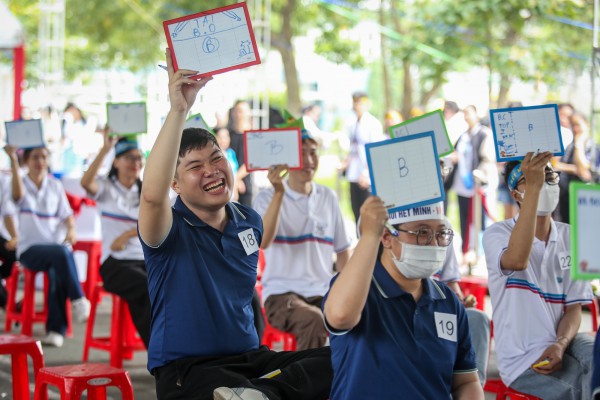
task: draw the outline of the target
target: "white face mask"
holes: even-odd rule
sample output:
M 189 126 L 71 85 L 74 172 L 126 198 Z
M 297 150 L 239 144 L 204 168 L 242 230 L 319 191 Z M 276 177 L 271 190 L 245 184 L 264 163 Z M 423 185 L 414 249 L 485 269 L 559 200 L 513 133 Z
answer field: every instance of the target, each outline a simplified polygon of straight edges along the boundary
M 424 279 L 429 277 L 442 268 L 446 256 L 447 248 L 438 246 L 423 246 L 408 244 L 401 242 L 401 258 L 398 260 L 392 251 L 392 258 L 395 265 L 403 276 L 409 279 Z
M 560 190 L 558 185 L 550 185 L 545 183 L 542 188 L 540 192 L 540 196 L 538 200 L 537 215 L 540 216 L 545 216 L 551 214 L 557 206 L 559 201 Z M 522 193 L 515 189 L 516 192 L 520 194 L 523 201 L 525 198 L 525 189 Z

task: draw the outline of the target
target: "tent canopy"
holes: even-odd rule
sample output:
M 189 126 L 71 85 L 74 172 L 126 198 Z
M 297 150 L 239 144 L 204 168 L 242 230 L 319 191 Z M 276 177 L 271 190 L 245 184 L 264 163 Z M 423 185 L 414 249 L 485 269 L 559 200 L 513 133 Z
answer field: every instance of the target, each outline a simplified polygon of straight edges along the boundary
M 23 28 L 21 24 L 15 16 L 10 11 L 4 2 L 0 1 L 0 27 L 3 27 L 0 30 L 0 49 L 12 49 L 23 45 L 24 41 Z

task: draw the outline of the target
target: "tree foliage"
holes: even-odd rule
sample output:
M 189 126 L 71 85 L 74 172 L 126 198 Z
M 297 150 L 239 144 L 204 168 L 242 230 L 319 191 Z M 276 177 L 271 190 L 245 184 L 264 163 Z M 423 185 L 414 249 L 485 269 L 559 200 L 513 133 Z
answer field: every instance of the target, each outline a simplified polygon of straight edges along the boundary
M 489 94 L 503 102 L 514 79 L 560 83 L 566 71 L 583 72 L 588 65 L 591 51 L 591 31 L 564 23 L 572 20 L 591 24 L 593 5 L 591 0 L 466 0 L 459 2 L 451 0 L 380 0 L 379 9 L 373 8 L 373 1 L 347 0 L 272 0 L 271 29 L 271 46 L 281 53 L 285 68 L 288 106 L 295 110 L 300 104 L 300 88 L 295 62 L 293 39 L 311 29 L 320 29 L 321 34 L 315 45 L 316 51 L 336 63 L 360 67 L 366 65 L 358 50 L 359 44 L 346 34 L 361 21 L 370 20 L 380 23 L 386 47 L 384 63 L 391 72 L 385 84 L 403 88 L 392 93 L 402 93 L 402 107 L 405 112 L 416 105 L 425 105 L 439 90 L 450 71 L 465 70 L 477 66 L 486 66 L 499 85 L 499 93 Z M 95 69 L 120 68 L 134 71 L 154 66 L 163 56 L 165 42 L 162 21 L 232 3 L 224 0 L 206 0 L 201 3 L 190 0 L 134 0 L 92 1 L 66 0 L 66 14 L 65 70 L 68 79 Z M 36 68 L 38 41 L 38 29 L 41 13 L 38 3 L 31 0 L 9 0 L 9 8 L 23 23 L 27 33 L 28 79 L 34 81 L 39 72 Z M 397 105 L 401 99 L 392 99 Z

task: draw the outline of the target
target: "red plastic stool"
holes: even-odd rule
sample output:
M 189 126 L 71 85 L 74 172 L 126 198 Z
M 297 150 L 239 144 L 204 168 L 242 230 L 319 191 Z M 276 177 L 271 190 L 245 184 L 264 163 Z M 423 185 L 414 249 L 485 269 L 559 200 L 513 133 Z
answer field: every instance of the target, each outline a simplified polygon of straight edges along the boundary
M 531 400 L 543 400 L 535 396 L 523 393 L 511 388 L 505 386 L 501 379 L 490 379 L 486 381 L 484 391 L 489 392 L 496 393 L 496 400 L 516 399 Z
M 265 323 L 265 329 L 263 335 L 262 344 L 267 346 L 271 349 L 273 349 L 275 344 L 282 343 L 282 346 L 281 350 L 286 351 L 296 351 L 297 347 L 296 337 L 293 334 L 281 331 L 271 326 L 269 323 L 265 313 L 264 306 L 262 310 Z
M 94 348 L 110 352 L 110 365 L 117 368 L 121 368 L 123 364 L 123 359 L 131 359 L 133 356 L 133 351 L 146 351 L 146 348 L 142 340 L 137 335 L 137 331 L 132 321 L 127 303 L 117 295 L 111 294 L 113 303 L 112 311 L 110 336 L 94 337 L 93 334 L 94 326 L 99 298 L 104 291 L 101 282 L 96 287 L 92 296 L 90 317 L 87 324 L 83 356 L 82 361 L 87 362 L 89 355 L 89 349 Z
M 83 391 L 87 390 L 87 398 L 90 400 L 97 400 L 106 399 L 106 387 L 111 386 L 119 388 L 122 394 L 122 400 L 134 400 L 132 383 L 128 372 L 122 369 L 115 368 L 104 364 L 81 364 L 79 365 L 74 365 L 54 367 L 45 367 L 40 369 L 36 381 L 35 395 L 34 400 L 45 400 L 47 393 L 47 387 L 49 384 L 59 388 L 61 395 L 61 400 L 76 400 L 80 399 Z
M 13 399 L 30 399 L 28 366 L 27 359 L 28 354 L 32 358 L 34 375 L 37 380 L 38 372 L 44 365 L 44 360 L 40 342 L 28 336 L 11 334 L 0 335 L 0 354 L 11 354 Z
M 488 287 L 488 282 L 487 278 L 483 277 L 471 276 L 463 276 L 458 283 L 465 297 L 471 294 L 475 297 L 477 301 L 476 308 L 484 312 L 485 301 L 485 297 L 487 293 Z
M 85 294 L 88 299 L 91 299 L 93 290 L 99 280 L 99 272 L 102 249 L 102 241 L 77 241 L 73 246 L 73 252 L 80 251 L 87 253 L 87 274 L 86 281 L 82 283 L 82 287 Z
M 31 336 L 33 329 L 33 323 L 46 322 L 48 310 L 47 302 L 49 282 L 47 273 L 40 271 L 34 271 L 19 265 L 19 263 L 15 262 L 10 275 L 6 280 L 6 287 L 8 295 L 6 309 L 5 332 L 11 332 L 13 322 L 19 322 L 22 328 L 20 332 L 24 335 Z M 44 292 L 43 309 L 40 311 L 35 309 L 35 278 L 38 273 L 44 273 Z M 20 273 L 24 274 L 24 295 L 21 310 L 17 310 L 17 302 L 16 298 Z M 67 312 L 67 336 L 72 337 L 72 331 L 70 302 L 67 301 L 66 314 Z

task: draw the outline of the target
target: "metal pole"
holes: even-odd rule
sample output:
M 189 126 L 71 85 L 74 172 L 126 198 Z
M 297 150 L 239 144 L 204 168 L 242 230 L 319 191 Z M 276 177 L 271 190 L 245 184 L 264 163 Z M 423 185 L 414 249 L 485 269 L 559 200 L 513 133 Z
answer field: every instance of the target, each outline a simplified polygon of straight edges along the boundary
M 594 0 L 593 34 L 592 62 L 591 75 L 591 101 L 590 124 L 592 135 L 594 137 L 596 130 L 596 113 L 598 108 L 596 98 L 596 87 L 600 70 L 598 57 L 599 45 L 599 34 L 600 0 Z

